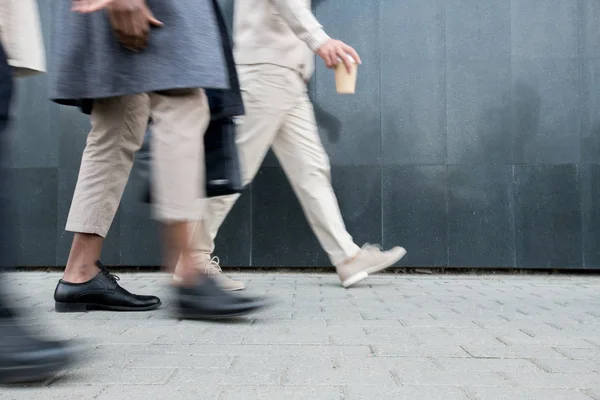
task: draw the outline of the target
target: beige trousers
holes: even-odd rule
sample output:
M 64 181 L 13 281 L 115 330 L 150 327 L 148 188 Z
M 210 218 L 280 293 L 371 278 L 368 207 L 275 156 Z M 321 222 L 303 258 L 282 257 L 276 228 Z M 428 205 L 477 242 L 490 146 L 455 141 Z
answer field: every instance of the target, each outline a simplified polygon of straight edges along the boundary
M 346 229 L 331 184 L 329 160 L 321 143 L 312 105 L 309 99 L 306 85 L 298 73 L 286 68 L 268 64 L 238 67 L 246 114 L 238 126 L 237 139 L 244 179 L 248 183 L 253 180 L 268 151 L 272 147 L 296 194 L 313 231 L 334 265 L 338 264 L 356 255 L 359 249 Z M 197 251 L 210 254 L 214 251 L 214 240 L 219 228 L 239 195 L 232 195 L 207 199 L 205 203 L 205 220 L 194 229 L 192 248 Z
M 153 131 L 151 148 L 153 164 L 153 182 L 155 201 L 154 211 L 156 218 L 164 222 L 198 221 L 200 215 L 195 200 L 204 197 L 204 163 L 203 136 L 210 119 L 209 103 L 202 89 L 184 89 L 95 100 L 91 118 L 92 127 L 83 155 L 78 179 L 66 227 L 68 231 L 106 236 L 116 213 L 133 164 L 135 152 L 141 148 L 149 117 L 153 119 Z

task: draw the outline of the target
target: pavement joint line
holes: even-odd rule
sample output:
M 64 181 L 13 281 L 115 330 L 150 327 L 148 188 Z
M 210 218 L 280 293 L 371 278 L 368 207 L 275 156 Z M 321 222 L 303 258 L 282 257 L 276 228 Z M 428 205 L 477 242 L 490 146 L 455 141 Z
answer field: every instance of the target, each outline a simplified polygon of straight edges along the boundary
M 551 373 L 553 372 L 549 369 L 545 367 L 539 363 L 534 359 L 525 359 L 535 365 L 538 368 L 542 371 L 547 373 Z
M 330 357 L 329 360 L 333 369 L 339 369 L 341 366 L 339 362 L 334 357 Z
M 441 330 L 445 333 L 451 336 L 455 336 L 454 335 L 453 331 L 450 330 L 446 327 L 441 327 Z
M 234 365 L 234 362 L 236 358 L 236 356 L 230 356 L 229 354 L 230 360 L 226 369 L 231 370 Z
M 588 338 L 583 338 L 583 342 L 584 341 L 595 347 L 600 347 L 597 343 L 593 341 Z
M 575 359 L 573 358 L 561 350 L 560 348 L 556 347 L 550 347 L 559 354 L 568 359 L 573 360 Z
M 472 358 L 479 358 L 477 357 L 476 357 L 472 354 L 464 347 L 466 346 L 460 345 L 459 347 Z
M 564 329 L 558 325 L 557 325 L 552 322 L 545 321 L 547 322 L 543 322 L 547 325 L 551 327 L 560 331 L 561 331 Z
M 520 331 L 526 335 L 532 338 L 533 338 L 537 337 L 532 333 L 531 333 L 525 329 L 521 328 L 518 330 Z
M 510 346 L 507 342 L 503 340 L 499 337 L 495 337 L 496 340 L 501 343 L 508 347 Z
M 512 387 L 514 387 L 518 386 L 516 382 L 508 375 L 503 371 L 494 371 L 495 375 L 496 374 L 503 379 Z
M 477 326 L 482 329 L 485 329 L 484 325 L 483 325 L 478 322 L 473 320 L 474 321 L 470 321 Z
M 378 357 L 376 353 L 376 351 L 373 345 L 369 344 L 371 345 L 368 345 L 370 353 L 371 356 L 374 357 Z
M 459 386 L 458 389 L 465 394 L 466 397 L 470 400 L 481 400 L 478 396 L 467 388 L 468 387 Z
M 159 384 L 161 386 L 166 386 L 172 379 L 176 372 L 180 370 L 179 368 L 173 368 L 168 376 L 164 379 L 163 383 Z
M 402 381 L 400 377 L 395 371 L 391 370 L 389 370 L 389 373 L 392 379 L 397 386 L 403 386 Z
M 101 390 L 97 394 L 93 396 L 93 399 L 97 399 L 98 398 L 108 390 L 110 386 L 108 385 L 106 385 L 101 388 Z
M 433 357 L 429 357 L 428 359 L 432 362 L 433 365 L 441 371 L 445 371 L 446 370 L 439 360 L 438 359 Z
M 591 390 L 587 389 L 577 389 L 578 392 L 582 393 L 587 396 L 594 400 L 600 400 L 600 398 L 595 395 L 594 394 Z

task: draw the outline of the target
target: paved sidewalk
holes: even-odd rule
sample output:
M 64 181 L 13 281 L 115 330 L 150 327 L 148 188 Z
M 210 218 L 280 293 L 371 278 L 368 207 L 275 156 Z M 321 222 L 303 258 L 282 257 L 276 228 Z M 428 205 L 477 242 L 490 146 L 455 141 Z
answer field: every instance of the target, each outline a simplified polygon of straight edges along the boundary
M 54 314 L 51 296 L 59 275 L 52 273 L 20 273 L 7 276 L 21 306 L 36 306 L 28 311 L 27 323 L 37 332 L 51 332 L 62 337 L 85 339 L 94 343 L 83 365 L 39 386 L 0 388 L 0 399 L 47 400 L 53 399 L 234 400 L 272 399 L 293 400 L 353 400 L 357 399 L 398 400 L 460 400 L 531 399 L 600 400 L 600 277 L 498 276 L 487 277 L 380 275 L 351 290 L 342 289 L 334 275 L 244 273 L 235 277 L 248 282 L 251 293 L 267 294 L 277 299 L 277 305 L 251 319 L 228 323 L 209 323 L 172 320 L 168 318 L 169 293 L 162 284 L 168 280 L 164 274 L 122 274 L 121 281 L 126 288 L 144 293 L 158 293 L 166 304 L 162 311 L 146 313 L 120 313 Z

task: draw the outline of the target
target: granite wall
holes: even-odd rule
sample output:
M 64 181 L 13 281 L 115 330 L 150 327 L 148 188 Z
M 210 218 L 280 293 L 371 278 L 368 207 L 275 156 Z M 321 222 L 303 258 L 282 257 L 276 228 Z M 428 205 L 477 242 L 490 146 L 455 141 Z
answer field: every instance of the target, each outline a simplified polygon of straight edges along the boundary
M 332 75 L 320 62 L 310 88 L 324 144 L 330 156 L 334 186 L 348 229 L 359 243 L 401 244 L 409 250 L 401 265 L 435 267 L 600 268 L 600 4 L 595 0 L 314 0 L 315 13 L 331 35 L 354 45 L 363 58 L 356 96 L 337 96 Z M 19 266 L 65 265 L 72 235 L 63 232 L 89 123 L 77 110 L 53 105 L 46 98 L 46 77 L 38 77 L 19 82 L 10 171 L 17 200 L 13 222 L 18 224 Z M 312 234 L 277 160 L 270 154 L 250 190 L 241 198 L 224 225 L 218 240 L 218 254 L 226 266 L 324 266 L 330 263 Z M 134 171 L 105 247 L 104 262 L 132 266 L 152 266 L 161 262 L 155 223 L 148 220 L 148 209 L 138 202 L 140 185 Z M 45 33 L 51 29 L 51 1 L 40 1 Z M 223 2 L 229 15 L 232 0 Z

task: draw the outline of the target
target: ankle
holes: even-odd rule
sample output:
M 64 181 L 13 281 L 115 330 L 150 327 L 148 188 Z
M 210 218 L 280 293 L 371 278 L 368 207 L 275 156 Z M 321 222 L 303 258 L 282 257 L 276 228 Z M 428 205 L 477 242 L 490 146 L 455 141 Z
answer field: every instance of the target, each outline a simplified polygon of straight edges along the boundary
M 188 275 L 182 276 L 177 274 L 173 275 L 172 284 L 173 286 L 183 288 L 190 288 L 195 286 L 201 282 L 205 278 L 205 274 L 199 272 L 193 275 Z
M 353 256 L 348 258 L 338 265 L 342 267 L 351 263 L 355 261 L 362 253 L 362 249 L 360 250 L 358 250 Z
M 197 284 L 198 280 L 202 278 L 204 274 L 204 270 L 197 267 L 194 258 L 191 254 L 187 254 L 183 253 L 180 257 L 174 272 L 173 279 L 173 284 L 180 286 L 192 286 Z
M 67 282 L 76 284 L 83 283 L 87 282 L 94 278 L 100 271 L 100 270 L 95 264 L 83 263 L 80 264 L 74 264 L 78 266 L 67 266 L 63 275 L 63 280 Z

